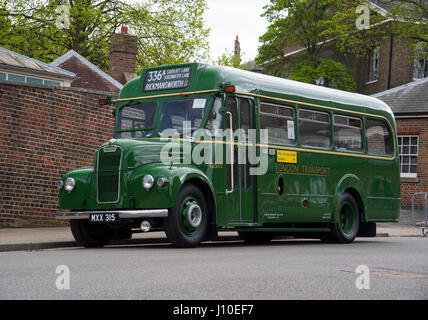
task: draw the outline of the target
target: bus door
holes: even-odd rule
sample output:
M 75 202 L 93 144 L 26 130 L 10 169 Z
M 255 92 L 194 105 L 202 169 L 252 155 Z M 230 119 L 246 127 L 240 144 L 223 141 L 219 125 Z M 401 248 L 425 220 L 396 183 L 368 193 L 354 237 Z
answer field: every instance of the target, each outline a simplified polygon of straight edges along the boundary
M 224 128 L 232 130 L 225 131 L 226 135 L 225 154 L 227 160 L 227 178 L 226 203 L 229 223 L 255 222 L 255 176 L 250 176 L 249 150 L 248 143 L 239 143 L 239 131 L 246 137 L 245 140 L 248 140 L 249 129 L 255 129 L 254 105 L 253 101 L 249 99 L 230 96 L 225 100 L 226 114 L 224 118 Z

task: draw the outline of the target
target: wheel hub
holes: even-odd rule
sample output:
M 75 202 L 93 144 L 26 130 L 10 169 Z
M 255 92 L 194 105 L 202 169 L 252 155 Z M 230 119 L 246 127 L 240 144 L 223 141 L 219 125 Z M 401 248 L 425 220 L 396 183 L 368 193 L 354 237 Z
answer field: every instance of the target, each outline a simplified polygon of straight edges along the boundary
M 192 203 L 187 210 L 187 215 L 186 213 L 187 221 L 191 227 L 196 228 L 201 224 L 202 220 L 202 211 L 200 207 L 196 203 Z

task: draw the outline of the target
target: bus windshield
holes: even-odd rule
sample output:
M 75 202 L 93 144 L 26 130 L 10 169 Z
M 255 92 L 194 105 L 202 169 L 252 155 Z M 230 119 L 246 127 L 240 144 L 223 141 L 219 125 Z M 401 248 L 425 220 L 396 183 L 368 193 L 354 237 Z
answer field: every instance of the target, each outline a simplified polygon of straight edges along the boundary
M 204 98 L 196 98 L 194 99 L 174 99 L 166 101 L 163 103 L 158 125 L 157 130 L 161 136 L 171 134 L 171 130 L 176 130 L 175 132 L 182 136 L 187 133 L 191 134 L 194 131 L 200 128 L 202 121 L 205 108 L 208 100 Z M 118 124 L 117 129 L 119 138 L 139 138 L 148 136 L 152 134 L 156 126 L 155 122 L 157 109 L 157 102 L 146 102 L 144 103 L 130 103 L 119 109 Z
M 197 99 L 172 100 L 165 102 L 163 106 L 158 128 L 159 135 L 169 135 L 171 129 L 176 130 L 181 136 L 187 133 L 190 134 L 200 128 L 207 100 L 203 98 Z

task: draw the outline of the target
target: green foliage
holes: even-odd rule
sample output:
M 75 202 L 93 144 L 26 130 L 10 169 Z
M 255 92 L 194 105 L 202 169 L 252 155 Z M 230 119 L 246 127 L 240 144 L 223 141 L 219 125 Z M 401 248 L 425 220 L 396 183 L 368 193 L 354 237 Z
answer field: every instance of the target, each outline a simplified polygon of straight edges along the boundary
M 235 56 L 234 52 L 226 50 L 225 51 L 216 61 L 211 61 L 211 63 L 215 65 L 232 67 L 244 70 L 249 70 L 251 69 L 248 63 L 244 63 L 242 62 L 242 58 L 240 57 Z
M 208 45 L 207 41 L 209 30 L 203 26 L 203 14 L 206 8 L 206 0 L 151 0 L 128 2 L 116 0 L 0 0 L 0 46 L 7 48 L 14 51 L 49 63 L 71 49 L 73 49 L 106 72 L 108 68 L 108 60 L 110 37 L 123 25 L 129 26 L 130 33 L 138 36 L 139 52 L 137 58 L 137 69 L 158 65 L 187 62 L 191 60 L 204 61 L 208 59 Z M 60 13 L 59 8 L 63 5 L 69 6 L 69 28 L 58 28 Z
M 420 53 L 419 58 L 428 58 L 428 1 L 412 0 L 376 0 L 390 5 L 390 10 L 386 11 L 374 6 L 365 0 L 346 0 L 342 1 L 328 0 L 271 0 L 271 4 L 265 7 L 264 15 L 270 24 L 267 31 L 260 39 L 262 45 L 259 49 L 259 54 L 256 59 L 257 64 L 262 64 L 266 73 L 287 77 L 306 66 L 316 70 L 321 62 L 321 52 L 325 46 L 335 44 L 338 52 L 345 56 L 349 54 L 362 58 L 370 55 L 373 49 L 377 47 L 393 33 L 399 36 L 401 40 L 409 40 L 408 44 L 415 50 L 425 51 L 425 55 Z M 357 23 L 364 13 L 356 9 L 362 5 L 366 6 L 370 22 L 369 27 L 362 29 Z M 284 53 L 298 50 L 303 49 L 300 53 L 287 57 Z
M 259 49 L 259 53 L 256 59 L 257 64 L 262 64 L 267 62 L 271 72 L 277 74 L 276 70 L 280 70 L 282 65 L 289 65 L 289 61 L 284 57 L 284 51 L 287 47 L 291 52 L 293 48 L 297 49 L 304 48 L 307 60 L 319 63 L 321 49 L 330 36 L 326 32 L 327 27 L 324 22 L 333 16 L 333 12 L 343 7 L 343 1 L 335 0 L 271 0 L 271 4 L 264 7 L 265 11 L 263 15 L 267 19 L 270 24 L 266 33 L 260 37 L 262 45 Z
M 428 1 L 412 0 L 397 0 L 393 1 L 387 0 L 381 0 L 381 2 L 395 4 L 391 9 L 387 17 L 395 20 L 393 27 L 394 32 L 398 34 L 401 39 L 406 39 L 414 51 L 418 51 L 425 52 L 425 54 L 420 55 L 420 58 L 428 59 L 427 50 L 428 52 Z
M 317 80 L 324 78 L 327 87 L 353 92 L 355 92 L 357 87 L 352 75 L 352 71 L 347 68 L 342 64 L 329 59 L 321 61 L 319 65 L 316 67 L 308 65 L 301 65 L 300 68 L 296 66 L 297 71 L 293 73 L 292 80 L 294 80 L 314 84 L 316 84 Z
M 367 57 L 374 48 L 380 45 L 381 41 L 389 37 L 393 33 L 399 36 L 402 41 L 404 40 L 408 41 L 408 45 L 416 49 L 416 43 L 420 42 L 419 48 L 428 46 L 428 2 L 416 0 L 377 0 L 378 4 L 388 4 L 389 11 L 379 10 L 374 7 L 367 4 L 367 1 L 361 0 L 348 1 L 348 6 L 344 9 L 336 13 L 330 20 L 326 22 L 327 29 L 326 34 L 335 39 L 337 45 L 338 51 L 345 55 L 352 54 L 361 57 Z M 361 5 L 367 6 L 370 11 L 370 27 L 360 31 L 356 26 L 356 22 L 361 13 L 356 10 Z
M 238 68 L 241 64 L 242 60 L 241 57 L 237 57 L 233 52 L 225 50 L 225 51 L 217 60 L 212 62 L 216 65 L 222 66 L 226 66 Z

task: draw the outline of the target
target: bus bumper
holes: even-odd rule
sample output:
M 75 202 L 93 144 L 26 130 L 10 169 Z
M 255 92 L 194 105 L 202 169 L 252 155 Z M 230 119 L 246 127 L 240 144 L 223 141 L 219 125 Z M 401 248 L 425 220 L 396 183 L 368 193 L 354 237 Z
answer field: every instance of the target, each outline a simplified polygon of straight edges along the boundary
M 147 210 L 120 210 L 98 211 L 80 211 L 64 212 L 60 212 L 56 213 L 56 219 L 64 220 L 81 219 L 89 219 L 92 214 L 114 214 L 118 215 L 120 219 L 145 218 L 161 218 L 168 217 L 168 209 L 149 209 Z

